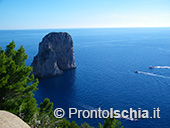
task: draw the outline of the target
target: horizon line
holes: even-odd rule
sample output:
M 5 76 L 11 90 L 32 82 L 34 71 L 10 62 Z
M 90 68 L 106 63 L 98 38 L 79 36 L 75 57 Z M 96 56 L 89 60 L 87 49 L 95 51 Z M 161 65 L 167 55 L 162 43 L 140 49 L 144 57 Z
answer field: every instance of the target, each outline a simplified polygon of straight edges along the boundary
M 107 29 L 111 28 L 109 29 L 114 28 L 170 28 L 170 26 L 164 26 L 156 27 L 158 26 L 153 27 L 149 27 L 147 26 L 145 27 L 74 27 L 76 28 L 72 27 L 64 28 L 65 27 L 61 28 L 28 28 L 14 29 L 0 29 L 0 31 L 7 30 L 40 30 L 55 29 L 104 29 L 107 28 Z

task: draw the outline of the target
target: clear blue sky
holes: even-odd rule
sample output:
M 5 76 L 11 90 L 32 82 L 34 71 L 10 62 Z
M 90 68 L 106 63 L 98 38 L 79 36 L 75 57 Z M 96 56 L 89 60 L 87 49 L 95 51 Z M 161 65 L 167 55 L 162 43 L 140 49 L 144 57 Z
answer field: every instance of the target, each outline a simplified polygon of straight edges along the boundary
M 86 28 L 107 27 L 170 27 L 170 0 L 0 0 L 0 29 L 35 29 L 58 28 Z

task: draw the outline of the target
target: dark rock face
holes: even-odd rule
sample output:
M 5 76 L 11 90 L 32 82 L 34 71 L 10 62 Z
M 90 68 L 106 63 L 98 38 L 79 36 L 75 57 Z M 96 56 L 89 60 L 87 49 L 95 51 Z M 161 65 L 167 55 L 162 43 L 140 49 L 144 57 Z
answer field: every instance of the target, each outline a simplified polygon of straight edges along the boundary
M 40 43 L 39 46 L 39 51 L 37 55 L 35 56 L 33 61 L 31 65 L 33 66 L 33 74 L 37 77 L 41 78 L 48 77 L 56 75 L 61 75 L 63 72 L 63 70 L 67 70 L 69 69 L 76 68 L 75 60 L 74 56 L 73 43 L 71 36 L 67 33 L 60 32 L 60 33 L 53 32 L 48 34 L 47 34 Z

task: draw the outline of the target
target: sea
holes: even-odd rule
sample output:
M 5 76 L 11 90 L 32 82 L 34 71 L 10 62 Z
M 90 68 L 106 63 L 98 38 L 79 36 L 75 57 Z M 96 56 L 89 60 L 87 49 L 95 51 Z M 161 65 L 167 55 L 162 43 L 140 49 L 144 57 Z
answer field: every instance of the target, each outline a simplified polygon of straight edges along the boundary
M 49 98 L 54 104 L 54 108 L 63 108 L 65 111 L 65 118 L 71 121 L 75 120 L 79 125 L 84 122 L 89 123 L 92 127 L 97 127 L 99 122 L 103 124 L 105 119 L 86 119 L 80 118 L 79 120 L 75 114 L 69 119 L 68 112 L 68 108 L 76 108 L 79 110 L 93 110 L 100 108 L 103 110 L 108 110 L 112 108 L 115 110 L 128 110 L 131 108 L 134 110 L 149 110 L 149 114 L 152 114 L 153 109 L 159 107 L 160 111 L 159 114 L 160 118 L 156 119 L 151 118 L 147 119 L 138 119 L 138 123 L 124 119 L 118 119 L 125 128 L 170 128 L 170 28 L 85 28 L 83 29 L 48 29 L 26 30 L 0 30 L 0 46 L 4 49 L 7 44 L 14 40 L 17 46 L 16 49 L 23 45 L 27 54 L 29 57 L 26 63 L 28 67 L 31 64 L 34 56 L 38 53 L 38 46 L 44 36 L 51 32 L 67 32 L 72 36 L 74 48 L 76 65 L 76 69 L 65 71 L 63 75 L 44 79 L 39 79 L 38 89 L 35 93 L 35 97 L 39 105 L 45 98 Z M 151 65 L 156 67 L 152 69 L 148 69 Z M 135 70 L 139 72 L 135 74 Z

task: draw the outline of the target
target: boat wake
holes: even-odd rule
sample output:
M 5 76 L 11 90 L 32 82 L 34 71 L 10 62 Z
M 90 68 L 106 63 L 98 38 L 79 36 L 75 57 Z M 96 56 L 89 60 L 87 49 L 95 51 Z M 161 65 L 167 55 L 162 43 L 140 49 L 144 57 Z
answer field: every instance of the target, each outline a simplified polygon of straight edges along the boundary
M 88 105 L 83 104 L 79 102 L 76 103 L 76 104 L 81 107 L 88 110 L 98 110 L 98 109 Z
M 170 79 L 170 77 L 161 75 L 156 74 L 147 72 L 139 71 L 137 72 L 139 73 L 148 75 L 153 76 L 164 78 L 166 78 Z
M 154 66 L 154 68 L 163 69 L 170 69 L 170 66 Z

